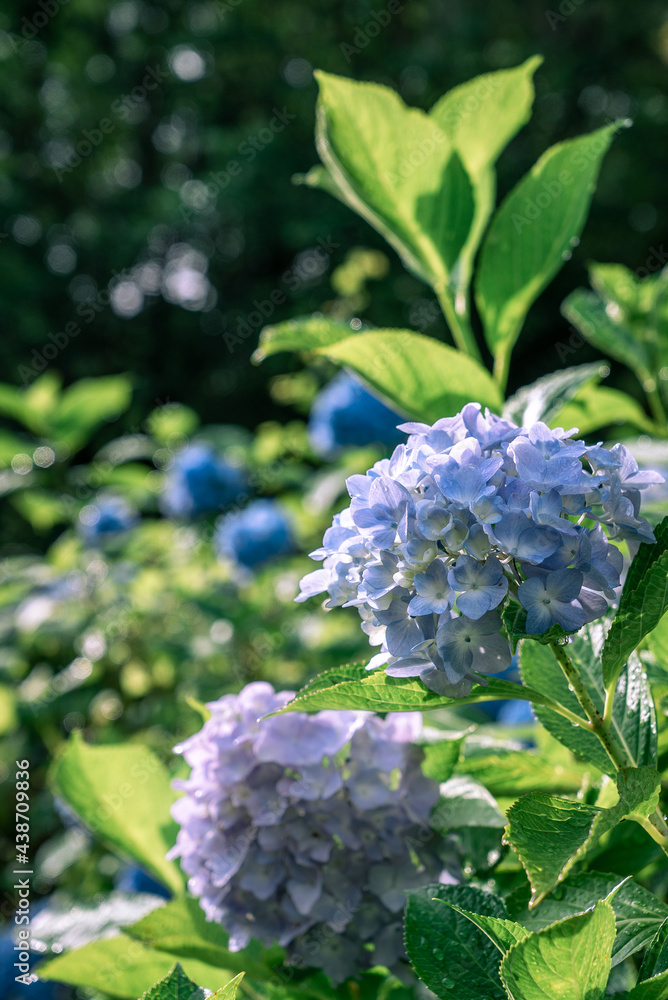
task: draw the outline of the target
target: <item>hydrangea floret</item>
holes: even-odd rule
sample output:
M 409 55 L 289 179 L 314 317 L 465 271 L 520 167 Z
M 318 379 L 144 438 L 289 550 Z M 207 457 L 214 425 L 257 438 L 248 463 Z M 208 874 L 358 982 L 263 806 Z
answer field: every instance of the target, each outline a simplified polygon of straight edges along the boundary
M 173 805 L 172 814 L 181 827 L 171 857 L 180 857 L 192 893 L 197 896 L 208 919 L 222 924 L 228 931 L 231 951 L 245 947 L 253 937 L 267 945 L 277 942 L 285 948 L 291 965 L 321 967 L 335 984 L 374 964 L 403 971 L 402 914 L 406 890 L 439 880 L 453 882 L 459 878 L 458 863 L 441 838 L 430 830 L 427 819 L 439 796 L 439 785 L 421 772 L 422 749 L 414 745 L 423 727 L 419 713 L 393 713 L 382 719 L 368 712 L 326 710 L 313 715 L 293 713 L 258 719 L 283 707 L 293 696 L 292 692 L 276 693 L 267 682 L 253 682 L 236 695 L 227 695 L 209 705 L 211 716 L 200 731 L 178 748 L 191 768 L 188 779 L 174 782 L 186 794 Z
M 500 614 L 509 601 L 517 601 L 526 611 L 526 634 L 541 635 L 554 626 L 571 633 L 606 613 L 620 583 L 623 556 L 611 540 L 624 539 L 631 546 L 655 539 L 650 524 L 640 514 L 640 491 L 664 479 L 657 473 L 640 471 L 628 449 L 619 443 L 609 449 L 572 438 L 578 429 L 551 428 L 541 422 L 523 428 L 472 403 L 454 416 L 438 420 L 433 426 L 412 422 L 399 426 L 409 436 L 389 457 L 378 462 L 364 475 L 355 475 L 346 480 L 351 502 L 324 535 L 323 546 L 310 555 L 324 566 L 303 578 L 298 602 L 326 591 L 326 606 L 357 606 L 371 644 L 381 646 L 368 667 L 384 665 L 389 676 L 417 676 L 433 691 L 452 697 L 466 696 L 481 674 L 495 674 L 508 668 L 512 654 Z

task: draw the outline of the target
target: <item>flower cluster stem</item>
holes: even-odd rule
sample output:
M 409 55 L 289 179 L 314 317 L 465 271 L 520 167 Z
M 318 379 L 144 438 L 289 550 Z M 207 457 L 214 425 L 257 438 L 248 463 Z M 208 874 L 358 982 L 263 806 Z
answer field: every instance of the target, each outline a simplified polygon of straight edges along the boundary
M 611 730 L 612 710 L 617 678 L 607 687 L 605 705 L 603 715 L 594 703 L 575 666 L 571 661 L 563 646 L 554 641 L 550 645 L 569 684 L 588 719 L 588 730 L 598 738 L 617 771 L 633 766 Z M 640 824 L 650 836 L 668 856 L 668 825 L 658 806 L 654 813 Z
M 467 308 L 465 312 L 458 312 L 452 297 L 447 290 L 441 291 L 437 289 L 437 297 L 456 346 L 461 351 L 482 364 L 482 357 L 471 326 Z
M 578 701 L 586 715 L 589 723 L 588 729 L 599 739 L 617 771 L 632 765 L 611 731 L 609 724 L 594 703 L 576 668 L 570 659 L 564 647 L 553 641 L 550 645 L 565 676 Z

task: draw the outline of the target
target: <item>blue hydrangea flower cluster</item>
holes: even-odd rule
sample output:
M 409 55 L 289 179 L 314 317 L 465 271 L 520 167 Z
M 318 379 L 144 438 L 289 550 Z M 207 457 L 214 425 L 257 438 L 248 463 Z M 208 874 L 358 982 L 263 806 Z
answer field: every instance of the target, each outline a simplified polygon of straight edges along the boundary
M 189 778 L 174 783 L 186 793 L 171 808 L 180 829 L 171 857 L 180 857 L 192 893 L 198 897 L 207 919 L 221 923 L 229 931 L 231 951 L 245 947 L 253 937 L 267 945 L 277 942 L 286 949 L 291 965 L 320 967 L 336 984 L 370 966 L 381 964 L 399 971 L 402 957 L 401 920 L 405 890 L 432 882 L 457 880 L 444 867 L 443 842 L 428 829 L 428 817 L 439 796 L 438 784 L 421 773 L 422 751 L 414 745 L 422 729 L 419 713 L 392 713 L 383 720 L 369 712 L 325 711 L 312 715 L 293 713 L 256 721 L 286 704 L 294 695 L 290 692 L 276 693 L 266 682 L 253 682 L 236 695 L 228 695 L 209 705 L 212 714 L 202 730 L 179 747 L 191 769 Z M 445 858 L 457 873 L 456 861 Z
M 214 539 L 214 545 L 219 556 L 229 559 L 239 566 L 249 570 L 255 570 L 278 556 L 289 553 L 293 548 L 292 532 L 288 519 L 280 506 L 272 499 L 257 499 L 242 510 L 229 513 L 218 522 Z
M 310 555 L 324 566 L 303 578 L 298 602 L 327 591 L 327 606 L 357 606 L 371 643 L 382 647 L 368 666 L 387 665 L 387 673 L 396 677 L 417 676 L 432 690 L 455 698 L 467 695 L 480 674 L 498 673 L 507 668 L 512 658 L 499 611 L 511 595 L 527 609 L 526 632 L 539 635 L 555 624 L 570 633 L 606 613 L 620 583 L 622 555 L 609 538 L 654 541 L 652 528 L 639 513 L 641 490 L 663 479 L 657 473 L 640 471 L 629 451 L 620 443 L 609 449 L 572 439 L 573 430 L 551 429 L 542 422 L 522 428 L 471 403 L 455 416 L 433 424 L 407 423 L 400 426 L 410 436 L 389 458 L 378 462 L 364 475 L 354 475 L 346 481 L 352 501 L 325 533 L 323 546 Z
M 167 516 L 190 519 L 209 512 L 220 511 L 239 499 L 245 500 L 247 487 L 242 472 L 228 463 L 209 444 L 197 443 L 189 446 L 177 456 L 167 475 L 165 489 L 161 497 L 161 508 Z
M 83 507 L 79 514 L 79 520 L 78 529 L 80 534 L 88 545 L 98 546 L 115 537 L 136 525 L 139 520 L 137 513 L 123 498 L 113 495 L 99 495 L 94 502 Z
M 312 407 L 308 427 L 309 438 L 314 451 L 323 458 L 333 458 L 345 447 L 377 444 L 393 447 L 406 438 L 396 426 L 401 418 L 397 413 L 368 391 L 357 378 L 346 372 L 340 372 L 317 396 Z

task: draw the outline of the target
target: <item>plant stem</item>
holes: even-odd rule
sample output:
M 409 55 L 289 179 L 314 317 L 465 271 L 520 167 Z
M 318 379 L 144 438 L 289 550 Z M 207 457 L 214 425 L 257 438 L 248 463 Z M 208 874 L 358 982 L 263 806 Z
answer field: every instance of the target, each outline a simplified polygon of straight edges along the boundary
M 598 737 L 617 771 L 630 766 L 631 762 L 627 758 L 622 748 L 612 734 L 609 725 L 596 707 L 577 670 L 571 661 L 563 646 L 553 640 L 550 645 L 569 684 L 588 719 L 588 729 Z
M 453 337 L 454 342 L 459 350 L 481 363 L 482 359 L 470 322 L 467 307 L 458 311 L 455 301 L 447 289 L 436 289 L 437 298 Z
M 615 767 L 617 771 L 633 766 L 611 731 L 611 725 L 614 701 L 614 695 L 621 670 L 617 671 L 616 676 L 607 684 L 605 703 L 603 715 L 599 712 L 563 646 L 556 642 L 550 644 L 562 670 L 586 715 L 589 721 L 585 726 L 599 739 Z M 637 820 L 650 836 L 668 856 L 668 825 L 658 806 L 653 814 L 642 821 Z
M 493 375 L 503 393 L 505 394 L 508 379 L 510 363 L 510 351 L 503 350 L 496 355 L 494 364 Z
M 645 389 L 646 394 L 651 411 L 657 426 L 658 431 L 661 436 L 665 436 L 666 432 L 667 416 L 663 404 L 658 386 L 655 380 L 651 380 L 655 387 L 651 390 Z

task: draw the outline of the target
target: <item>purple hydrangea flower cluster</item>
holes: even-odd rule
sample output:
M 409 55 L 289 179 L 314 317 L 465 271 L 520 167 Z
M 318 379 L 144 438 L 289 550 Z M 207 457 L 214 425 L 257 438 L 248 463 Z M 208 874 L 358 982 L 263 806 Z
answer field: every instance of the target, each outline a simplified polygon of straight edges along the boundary
M 291 965 L 320 967 L 335 984 L 365 968 L 379 963 L 399 971 L 402 957 L 401 920 L 405 890 L 440 880 L 455 881 L 444 868 L 444 842 L 429 830 L 428 817 L 439 796 L 438 784 L 421 773 L 422 750 L 413 744 L 422 731 L 419 713 L 393 713 L 383 720 L 369 712 L 325 711 L 312 715 L 295 713 L 257 720 L 287 704 L 293 692 L 276 693 L 267 682 L 253 682 L 236 695 L 227 695 L 209 705 L 212 715 L 201 730 L 178 748 L 191 768 L 189 779 L 174 782 L 186 794 L 175 803 L 171 812 L 181 828 L 171 856 L 180 858 L 192 893 L 198 897 L 207 919 L 221 923 L 230 934 L 229 947 L 238 951 L 255 938 L 267 945 L 277 942 L 285 948 Z M 454 858 L 446 860 L 459 872 Z
M 323 546 L 310 555 L 324 566 L 303 578 L 298 602 L 327 591 L 327 606 L 357 606 L 371 643 L 382 647 L 368 666 L 387 665 L 387 673 L 396 677 L 417 676 L 432 690 L 455 698 L 467 695 L 480 674 L 498 673 L 509 667 L 511 654 L 499 611 L 511 595 L 527 609 L 526 632 L 539 635 L 555 624 L 570 633 L 605 613 L 620 583 L 622 555 L 609 538 L 654 541 L 652 528 L 639 513 L 641 490 L 663 479 L 655 472 L 641 472 L 629 451 L 620 443 L 609 449 L 572 439 L 573 430 L 551 429 L 541 421 L 526 429 L 470 403 L 455 417 L 441 419 L 432 426 L 420 423 L 402 424 L 409 438 L 364 475 L 354 475 L 346 481 L 352 501 L 325 533 Z

